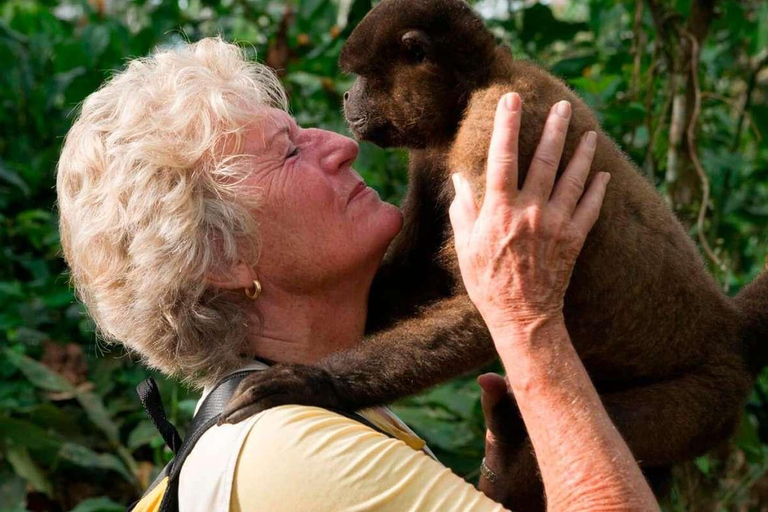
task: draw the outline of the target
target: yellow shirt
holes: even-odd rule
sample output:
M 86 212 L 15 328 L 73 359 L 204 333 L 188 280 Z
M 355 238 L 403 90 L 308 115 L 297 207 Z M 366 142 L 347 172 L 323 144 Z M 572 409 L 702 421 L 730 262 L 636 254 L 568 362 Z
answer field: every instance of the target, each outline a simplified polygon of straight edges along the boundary
M 374 510 L 397 512 L 416 511 L 431 512 L 501 511 L 505 509 L 423 452 L 416 449 L 424 443 L 399 427 L 395 418 L 363 412 L 373 423 L 404 440 L 390 438 L 354 420 L 320 408 L 289 405 L 272 409 L 260 414 L 245 438 L 236 463 L 230 501 L 230 510 L 238 512 L 264 511 L 277 512 L 284 511 L 345 512 Z

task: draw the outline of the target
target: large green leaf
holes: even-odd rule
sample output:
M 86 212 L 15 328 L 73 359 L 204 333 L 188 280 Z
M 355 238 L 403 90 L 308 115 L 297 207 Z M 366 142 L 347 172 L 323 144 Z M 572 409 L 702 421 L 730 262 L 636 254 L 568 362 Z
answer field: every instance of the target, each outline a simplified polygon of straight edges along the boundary
M 85 410 L 90 420 L 106 435 L 108 439 L 114 443 L 119 443 L 118 427 L 111 418 L 100 397 L 94 393 L 88 392 L 77 392 L 76 398 Z
M 134 478 L 119 458 L 114 455 L 107 453 L 97 453 L 84 446 L 68 442 L 63 444 L 58 454 L 63 459 L 83 468 L 94 470 L 102 469 L 114 471 L 120 474 L 129 482 L 135 482 Z
M 131 432 L 128 438 L 127 445 L 129 449 L 134 450 L 138 448 L 160 440 L 160 436 L 156 428 L 147 420 L 140 422 Z
M 15 444 L 26 447 L 36 452 L 46 453 L 50 455 L 57 453 L 61 446 L 61 440 L 36 424 L 26 421 L 0 415 L 0 439 L 11 441 Z
M 76 391 L 74 386 L 62 376 L 36 361 L 25 355 L 21 354 L 9 349 L 4 349 L 3 353 L 8 360 L 13 364 L 35 385 L 40 388 L 48 391 L 73 393 Z
M 5 455 L 16 473 L 20 476 L 26 479 L 35 490 L 43 493 L 50 497 L 53 497 L 53 488 L 51 482 L 38 465 L 32 459 L 26 447 L 22 446 L 12 445 L 6 449 Z

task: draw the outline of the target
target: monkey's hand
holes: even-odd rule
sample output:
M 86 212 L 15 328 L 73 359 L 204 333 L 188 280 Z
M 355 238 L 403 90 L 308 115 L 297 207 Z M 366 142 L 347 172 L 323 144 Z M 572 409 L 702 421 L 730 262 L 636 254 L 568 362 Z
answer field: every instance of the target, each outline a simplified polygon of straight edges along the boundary
M 340 409 L 344 408 L 332 376 L 324 369 L 312 366 L 295 364 L 280 364 L 261 371 L 257 371 L 248 376 L 241 382 L 221 415 L 218 424 L 237 423 L 263 411 L 281 405 L 295 404 L 316 406 L 331 409 Z

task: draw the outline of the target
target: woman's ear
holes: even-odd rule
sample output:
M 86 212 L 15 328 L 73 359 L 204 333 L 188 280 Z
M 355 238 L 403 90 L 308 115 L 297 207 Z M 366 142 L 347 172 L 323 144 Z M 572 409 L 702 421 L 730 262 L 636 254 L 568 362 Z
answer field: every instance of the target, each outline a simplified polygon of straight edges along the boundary
M 217 288 L 222 289 L 232 290 L 244 288 L 248 289 L 252 287 L 255 278 L 255 274 L 251 267 L 243 261 L 240 261 L 228 270 L 216 271 L 208 274 L 207 280 L 210 285 Z

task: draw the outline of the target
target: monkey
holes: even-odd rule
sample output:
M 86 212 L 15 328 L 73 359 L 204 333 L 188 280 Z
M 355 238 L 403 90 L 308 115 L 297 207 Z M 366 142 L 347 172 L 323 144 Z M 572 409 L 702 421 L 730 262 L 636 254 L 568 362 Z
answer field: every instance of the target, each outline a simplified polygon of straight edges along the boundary
M 523 102 L 519 147 L 519 182 L 523 183 L 551 106 L 564 98 L 572 104 L 572 117 L 558 173 L 559 177 L 583 134 L 593 129 L 599 136 L 591 173 L 610 172 L 612 179 L 598 220 L 579 255 L 565 298 L 563 314 L 573 343 L 610 416 L 648 477 L 667 475 L 670 465 L 699 456 L 729 437 L 740 420 L 742 408 L 758 371 L 768 362 L 768 278 L 765 272 L 733 299 L 723 293 L 707 270 L 695 245 L 658 192 L 614 142 L 602 130 L 593 112 L 566 84 L 534 63 L 514 59 L 508 47 L 499 45 L 480 17 L 462 0 L 383 0 L 358 24 L 342 48 L 339 64 L 343 72 L 357 75 L 353 86 L 344 96 L 344 113 L 354 135 L 383 147 L 403 147 L 409 150 L 408 190 L 402 205 L 404 225 L 390 247 L 371 287 L 365 340 L 359 346 L 333 355 L 314 365 L 281 364 L 247 378 L 225 411 L 231 421 L 286 402 L 354 410 L 393 401 L 487 364 L 497 356 L 487 328 L 463 289 L 447 212 L 453 196 L 450 175 L 459 171 L 467 177 L 481 202 L 486 161 L 496 105 L 503 93 L 518 92 Z M 543 510 L 543 489 L 525 428 L 520 419 L 514 470 L 505 476 L 503 502 L 517 510 Z

